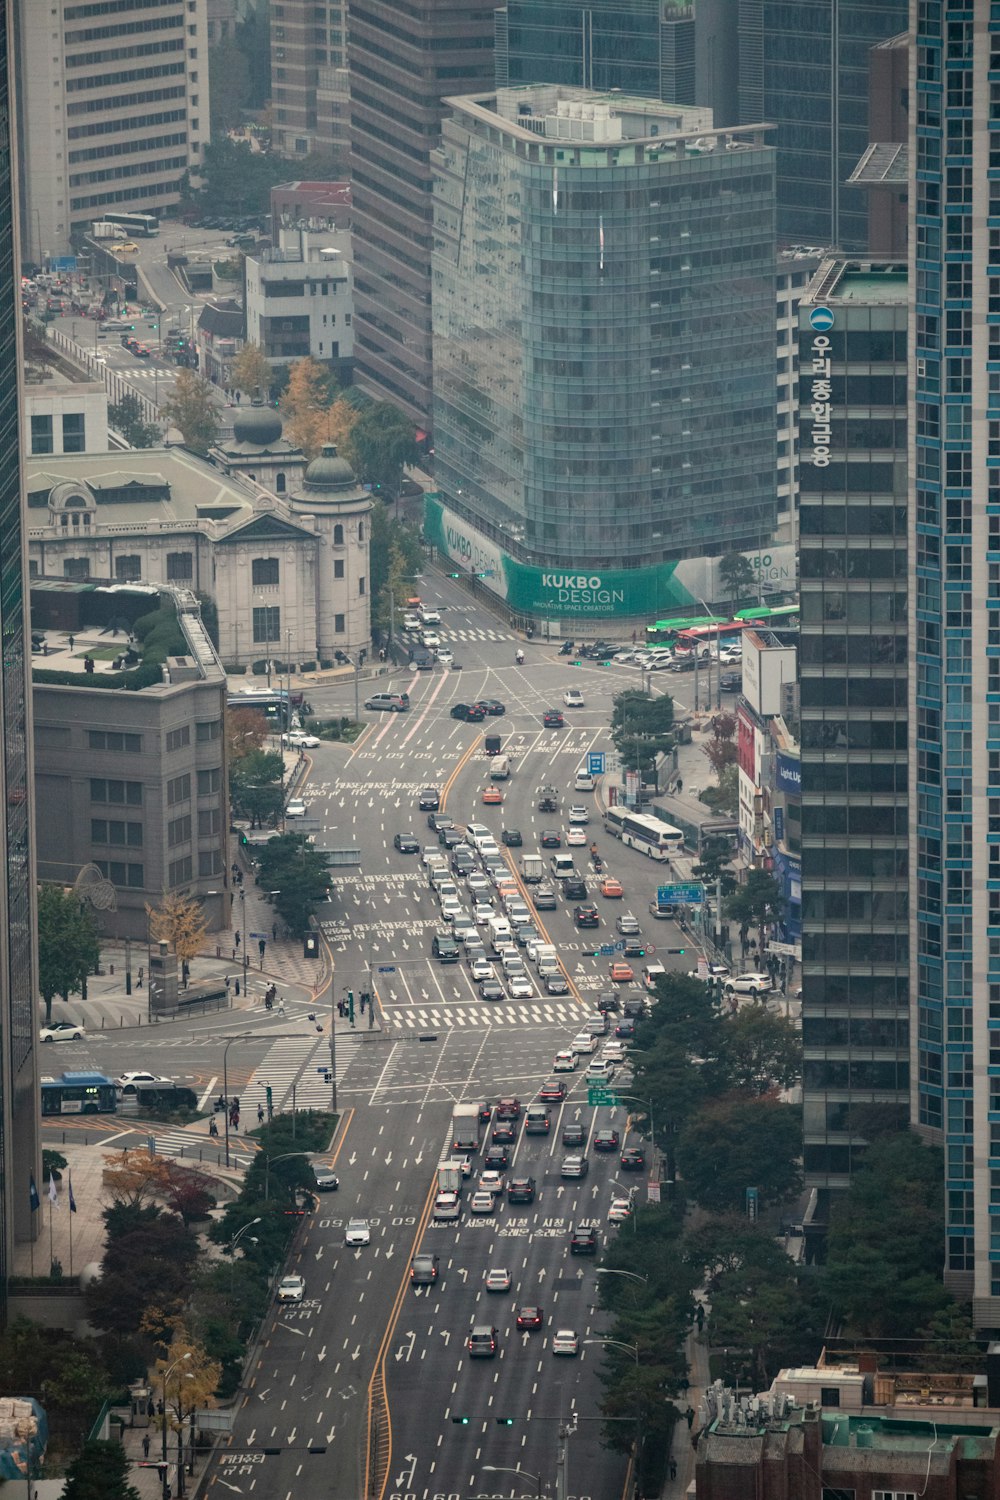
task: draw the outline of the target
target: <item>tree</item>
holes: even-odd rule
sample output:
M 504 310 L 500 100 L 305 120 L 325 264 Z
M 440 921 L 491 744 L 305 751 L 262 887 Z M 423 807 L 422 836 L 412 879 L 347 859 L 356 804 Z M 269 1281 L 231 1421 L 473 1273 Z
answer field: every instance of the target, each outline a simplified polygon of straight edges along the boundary
M 213 44 L 208 51 L 211 131 L 212 138 L 242 124 L 244 110 L 248 107 L 251 89 L 250 69 L 246 54 L 235 38 L 223 37 Z
M 160 407 L 161 416 L 180 431 L 185 445 L 197 453 L 205 454 L 217 439 L 219 430 L 218 410 L 213 400 L 213 389 L 210 383 L 194 371 L 181 369 L 177 374 L 172 394 Z
M 424 561 L 419 535 L 415 527 L 392 516 L 384 505 L 375 504 L 370 515 L 370 550 L 369 554 L 370 590 L 373 601 L 373 626 L 385 633 L 394 612 L 398 616 L 405 599 L 414 592 L 415 580 L 422 570 Z M 390 593 L 394 602 L 390 608 Z
M 738 768 L 736 764 L 729 764 L 719 772 L 717 786 L 704 789 L 700 794 L 700 800 L 718 814 L 736 818 L 739 810 L 739 793 Z
M 802 1046 L 800 1032 L 789 1019 L 774 1014 L 762 1007 L 747 1007 L 725 1021 L 721 1030 L 723 1041 L 723 1059 L 731 1088 L 747 1094 L 764 1095 L 776 1087 L 790 1088 L 800 1080 L 802 1071 Z
M 163 1193 L 168 1182 L 169 1166 L 167 1159 L 143 1149 L 133 1149 L 105 1156 L 106 1165 L 103 1175 L 103 1181 L 112 1198 L 112 1203 L 137 1212 L 152 1206 L 152 1200 Z M 137 1216 L 130 1221 L 132 1229 L 140 1222 Z
M 691 871 L 697 881 L 713 887 L 720 883 L 723 898 L 729 895 L 735 887 L 735 878 L 730 867 L 733 854 L 732 846 L 729 839 L 723 834 L 706 839 L 701 850 L 699 862 Z
M 196 1409 L 213 1406 L 222 1371 L 221 1364 L 210 1356 L 204 1346 L 193 1338 L 184 1322 L 178 1318 L 173 1327 L 171 1338 L 162 1358 L 158 1360 L 153 1373 L 154 1386 L 165 1392 L 165 1411 L 158 1421 L 177 1434 L 177 1452 L 180 1459 L 185 1419 Z
M 270 731 L 266 717 L 260 711 L 250 708 L 232 708 L 226 710 L 225 727 L 230 768 L 253 752 L 261 751 Z
M 766 926 L 780 921 L 786 905 L 778 881 L 766 871 L 750 869 L 745 882 L 737 887 L 726 899 L 724 906 L 726 915 L 745 929 L 753 925 L 757 927 L 759 948 L 763 952 Z
M 129 1481 L 130 1460 L 122 1444 L 116 1440 L 88 1440 L 67 1471 L 62 1500 L 139 1500 L 139 1492 Z
M 927 1371 L 981 1373 L 984 1366 L 984 1354 L 974 1337 L 971 1310 L 968 1304 L 954 1304 L 943 1308 L 932 1317 L 927 1327 L 921 1329 L 918 1336 L 925 1342 L 926 1347 L 920 1358 L 920 1368 Z
M 84 988 L 87 975 L 97 969 L 100 951 L 95 921 L 92 912 L 81 904 L 76 893 L 46 882 L 38 888 L 38 912 L 39 990 L 45 1005 L 46 1025 L 51 1021 L 52 1001 L 58 993 L 64 1000 Z
M 671 749 L 674 744 L 673 726 L 674 718 L 673 700 L 667 695 L 653 696 L 633 688 L 628 688 L 614 696 L 611 723 L 612 739 L 624 765 L 633 770 L 651 770 L 657 757 Z
M 284 805 L 284 764 L 281 754 L 262 750 L 250 750 L 229 767 L 230 795 L 234 811 L 250 820 L 251 827 L 264 825 L 265 821 L 273 822 L 282 812 Z
M 164 893 L 161 906 L 157 909 L 145 904 L 151 933 L 155 941 L 168 943 L 175 955 L 183 962 L 188 962 L 196 956 L 204 944 L 208 931 L 208 924 L 201 904 L 189 898 L 172 893 Z
M 758 1189 L 758 1206 L 762 1209 L 785 1201 L 801 1187 L 801 1110 L 770 1097 L 751 1098 L 741 1095 L 729 1095 L 706 1102 L 682 1130 L 677 1143 L 677 1164 L 688 1191 L 703 1209 L 714 1212 L 735 1211 L 745 1207 L 747 1188 Z
M 148 1328 L 152 1311 L 162 1326 L 180 1314 L 186 1300 L 191 1272 L 198 1255 L 198 1240 L 176 1217 L 161 1215 L 155 1221 L 142 1223 L 134 1230 L 108 1242 L 103 1256 L 101 1277 L 87 1288 L 88 1319 L 97 1327 L 119 1336 L 135 1334 L 144 1324 Z
M 292 933 L 299 934 L 305 930 L 317 904 L 325 899 L 331 883 L 324 856 L 302 835 L 286 834 L 270 840 L 258 852 L 261 886 L 276 893 L 273 898 L 274 907 Z
M 749 1376 L 756 1390 L 766 1389 L 789 1352 L 795 1352 L 805 1316 L 795 1265 L 769 1232 L 734 1215 L 709 1221 L 685 1239 L 685 1249 L 711 1283 L 711 1341 L 714 1346 L 729 1346 L 749 1354 Z
M 252 149 L 249 142 L 233 140 L 227 136 L 221 136 L 206 144 L 203 155 L 202 177 L 205 181 L 204 203 L 217 213 L 240 216 L 268 211 L 269 192 L 288 172 L 288 164 L 276 156 Z M 296 162 L 296 170 L 306 172 L 306 161 Z
M 272 377 L 271 367 L 260 346 L 253 342 L 246 342 L 242 347 L 232 363 L 230 371 L 230 386 L 252 396 L 258 395 L 265 400 L 268 396 Z
M 753 593 L 756 583 L 755 572 L 745 555 L 735 550 L 724 555 L 719 561 L 719 572 L 720 582 L 728 598 L 730 616 L 735 614 L 741 600 Z
M 734 764 L 738 757 L 738 751 L 734 739 L 737 726 L 737 718 L 727 713 L 717 713 L 711 721 L 712 738 L 703 748 L 705 754 L 717 775 L 728 765 Z
M 371 485 L 374 493 L 390 500 L 398 498 L 404 465 L 415 465 L 419 460 L 414 423 L 401 410 L 388 402 L 376 402 L 364 408 L 353 427 L 350 436 L 351 457 L 355 469 L 362 481 Z
M 295 361 L 290 367 L 287 387 L 280 399 L 286 437 L 302 449 L 307 458 L 311 459 L 319 453 L 324 443 L 333 441 L 330 417 L 335 387 L 330 369 L 309 357 Z M 337 418 L 342 428 L 342 412 Z
M 158 426 L 145 420 L 139 396 L 127 392 L 120 401 L 109 406 L 108 411 L 109 425 L 134 449 L 142 449 L 149 448 L 161 441 L 161 434 Z
M 209 1213 L 216 1205 L 217 1200 L 208 1187 L 208 1179 L 199 1171 L 171 1161 L 168 1167 L 165 1189 L 166 1201 L 171 1210 L 177 1214 L 185 1225 L 207 1218 Z

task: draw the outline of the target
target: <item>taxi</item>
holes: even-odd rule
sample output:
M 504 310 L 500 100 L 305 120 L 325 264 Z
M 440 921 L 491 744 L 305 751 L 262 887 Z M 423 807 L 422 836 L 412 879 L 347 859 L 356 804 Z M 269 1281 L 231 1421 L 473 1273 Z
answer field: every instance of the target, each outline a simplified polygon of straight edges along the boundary
M 617 983 L 626 983 L 631 982 L 634 978 L 634 973 L 631 965 L 622 961 L 615 961 L 610 964 L 609 969 L 611 980 Z

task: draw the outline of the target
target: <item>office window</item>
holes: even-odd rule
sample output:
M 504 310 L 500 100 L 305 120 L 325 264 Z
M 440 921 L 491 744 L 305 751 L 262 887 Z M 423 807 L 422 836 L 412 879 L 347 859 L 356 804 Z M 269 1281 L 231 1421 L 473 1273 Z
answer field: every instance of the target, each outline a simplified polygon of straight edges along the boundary
M 197 793 L 199 797 L 218 793 L 221 788 L 221 767 L 208 770 L 197 771 Z
M 52 454 L 54 450 L 53 443 L 53 428 L 51 415 L 32 415 L 31 420 L 31 454 Z
M 124 582 L 132 582 L 141 580 L 141 557 L 137 555 L 119 555 L 115 560 L 115 579 Z
M 93 844 L 136 847 L 143 847 L 143 823 L 120 820 L 91 819 L 91 840 Z
M 167 553 L 167 570 L 166 575 L 168 581 L 190 581 L 193 577 L 193 555 L 189 552 Z
M 208 837 L 216 835 L 221 831 L 221 810 L 217 808 L 198 811 L 198 837 Z
M 83 413 L 67 413 L 62 416 L 62 444 L 64 453 L 75 453 L 85 451 L 85 417 Z
M 166 736 L 166 752 L 173 752 L 190 744 L 190 725 L 185 725 L 168 732 Z
M 339 523 L 334 526 L 334 545 L 339 546 L 344 545 L 344 526 Z
M 116 886 L 141 889 L 144 885 L 144 866 L 140 863 L 102 860 L 98 859 L 93 861 L 103 876 Z
M 344 614 L 335 614 L 335 633 L 344 633 L 346 628 Z
M 172 820 L 168 823 L 168 848 L 175 848 L 184 843 L 190 842 L 192 834 L 192 817 L 188 814 Z
M 168 883 L 171 888 L 191 882 L 193 874 L 193 858 L 189 855 L 170 862 L 168 869 Z
M 63 563 L 63 574 L 65 578 L 80 581 L 84 581 L 89 578 L 90 570 L 90 563 L 88 558 L 84 557 L 64 558 Z
M 196 725 L 196 739 L 198 743 L 203 743 L 213 741 L 219 738 L 221 734 L 221 721 L 216 719 L 211 721 L 199 721 Z
M 254 607 L 252 612 L 253 624 L 253 640 L 255 644 L 263 644 L 280 641 L 280 606 L 266 606 L 264 607 Z
M 254 586 L 270 586 L 279 584 L 279 558 L 254 558 L 252 562 L 252 582 Z
M 222 870 L 222 851 L 216 850 L 200 852 L 198 857 L 199 877 L 206 878 L 219 875 Z
M 364 596 L 366 592 L 366 580 L 363 575 L 359 577 L 358 588 L 359 596 Z
M 167 784 L 167 800 L 168 806 L 174 806 L 191 798 L 191 775 L 187 774 L 169 780 Z
M 89 730 L 88 735 L 89 748 L 93 750 L 132 753 L 140 753 L 142 748 L 142 738 L 140 734 L 125 733 L 114 731 Z
M 141 806 L 143 789 L 142 783 L 115 779 L 99 778 L 90 778 L 90 794 L 92 802 Z
M 343 559 L 336 559 L 334 562 L 334 579 L 343 579 L 345 575 L 345 565 Z

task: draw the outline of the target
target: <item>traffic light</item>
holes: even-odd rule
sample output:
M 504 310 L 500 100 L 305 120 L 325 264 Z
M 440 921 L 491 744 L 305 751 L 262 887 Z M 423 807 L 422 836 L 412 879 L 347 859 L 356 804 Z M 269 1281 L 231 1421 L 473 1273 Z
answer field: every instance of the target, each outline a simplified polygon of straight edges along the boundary
M 453 1424 L 462 1425 L 469 1425 L 470 1419 L 467 1415 L 462 1415 L 458 1416 L 453 1416 L 452 1419 Z
M 349 988 L 347 997 L 348 1001 L 348 1018 L 351 1025 L 353 1025 L 355 1020 L 355 1011 L 354 992 Z
M 448 576 L 452 579 L 457 579 L 461 577 L 461 574 L 458 572 L 451 572 Z
M 495 1419 L 497 1425 L 506 1426 L 508 1427 L 514 1425 L 514 1419 L 510 1417 L 498 1417 Z
M 686 951 L 684 947 L 675 948 L 671 947 L 665 950 L 668 954 L 675 955 L 684 955 Z

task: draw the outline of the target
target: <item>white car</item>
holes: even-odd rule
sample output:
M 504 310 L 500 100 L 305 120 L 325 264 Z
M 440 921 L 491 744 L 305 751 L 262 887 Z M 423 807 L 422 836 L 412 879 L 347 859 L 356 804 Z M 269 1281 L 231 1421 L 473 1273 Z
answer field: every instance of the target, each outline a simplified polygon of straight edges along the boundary
M 304 748 L 309 749 L 318 747 L 322 742 L 318 736 L 301 731 L 293 731 L 282 736 L 282 742 L 291 748 Z
M 629 1198 L 614 1198 L 608 1212 L 608 1220 L 612 1223 L 620 1223 L 627 1222 L 632 1216 L 632 1204 Z
M 602 1054 L 606 1061 L 619 1064 L 624 1062 L 625 1058 L 625 1049 L 624 1045 L 620 1040 L 612 1038 L 606 1041 Z
M 570 807 L 568 813 L 568 821 L 570 825 L 585 825 L 589 823 L 589 811 L 586 806 L 577 804 Z
M 471 967 L 470 974 L 473 981 L 488 980 L 494 978 L 494 972 L 493 967 L 485 957 L 475 959 Z
M 562 1050 L 557 1053 L 554 1059 L 553 1068 L 553 1073 L 574 1072 L 577 1068 L 577 1054 L 571 1050 Z
M 570 827 L 567 831 L 565 837 L 565 843 L 568 847 L 583 846 L 587 845 L 587 836 L 583 829 L 578 827 Z
M 307 812 L 307 805 L 304 800 L 296 798 L 288 802 L 285 809 L 285 819 L 306 817 Z
M 367 1220 L 361 1219 L 349 1219 L 345 1234 L 345 1246 L 354 1247 L 366 1246 L 370 1244 L 370 1228 Z
M 51 1023 L 41 1028 L 39 1034 L 40 1042 L 51 1042 L 81 1040 L 85 1034 L 85 1028 L 82 1023 L 74 1023 L 64 1020 Z
M 429 869 L 440 868 L 447 869 L 447 863 L 440 846 L 428 846 L 423 849 L 421 855 L 421 863 Z
M 772 991 L 773 985 L 771 974 L 761 971 L 752 971 L 725 980 L 724 988 L 727 993 L 754 996 Z
M 593 1058 L 588 1065 L 585 1074 L 585 1080 L 589 1083 L 597 1083 L 608 1082 L 613 1078 L 615 1069 L 612 1062 L 604 1058 Z
M 305 1285 L 304 1278 L 296 1273 L 284 1277 L 278 1285 L 276 1299 L 278 1303 L 301 1303 L 304 1297 Z
M 707 971 L 703 976 L 698 970 L 692 971 L 688 971 L 687 977 L 693 979 L 703 978 L 712 980 L 725 979 L 729 976 L 730 971 L 727 965 L 720 963 L 709 963 L 707 966 Z
M 453 1192 L 442 1192 L 436 1196 L 434 1204 L 432 1218 L 437 1221 L 445 1221 L 456 1220 L 460 1217 L 461 1207 L 458 1194 Z
M 526 975 L 515 975 L 509 978 L 507 987 L 511 999 L 535 999 L 535 991 L 531 981 Z
M 588 1032 L 582 1032 L 574 1038 L 572 1045 L 572 1051 L 578 1055 L 593 1054 L 597 1049 L 597 1038 Z
M 492 888 L 489 878 L 479 871 L 474 871 L 467 877 L 467 888 L 472 894 L 485 900 L 491 894 Z
M 487 1170 L 480 1175 L 478 1186 L 478 1192 L 489 1192 L 495 1196 L 503 1192 L 505 1183 L 504 1175 L 501 1171 Z
M 173 1079 L 164 1076 L 142 1071 L 125 1072 L 117 1078 L 116 1084 L 121 1093 L 135 1093 L 137 1083 L 158 1083 L 173 1085 Z
M 454 921 L 465 913 L 461 903 L 456 896 L 446 896 L 441 903 L 441 915 L 443 920 L 449 923 Z
M 562 1328 L 556 1331 L 552 1338 L 552 1355 L 576 1356 L 579 1350 L 579 1338 L 574 1330 Z
M 421 627 L 422 622 L 419 616 L 413 613 L 404 613 L 402 629 L 407 630 L 419 631 Z
M 474 1215 L 493 1214 L 495 1209 L 495 1199 L 492 1191 L 478 1191 L 472 1194 L 470 1202 L 470 1212 Z
M 454 660 L 453 654 L 448 648 L 439 648 L 436 653 L 437 659 L 442 665 L 448 666 L 452 665 Z
M 421 644 L 426 648 L 435 650 L 440 647 L 440 638 L 434 631 L 424 631 L 421 637 Z
M 572 708 L 585 706 L 583 694 L 579 689 L 573 688 L 568 688 L 563 695 L 564 705 Z
M 478 930 L 474 921 L 466 913 L 455 919 L 452 925 L 453 934 L 456 940 L 464 943 L 467 941 L 476 939 L 478 935 Z
M 483 903 L 477 903 L 473 909 L 472 917 L 477 926 L 484 926 L 494 917 L 495 913 L 491 905 Z

